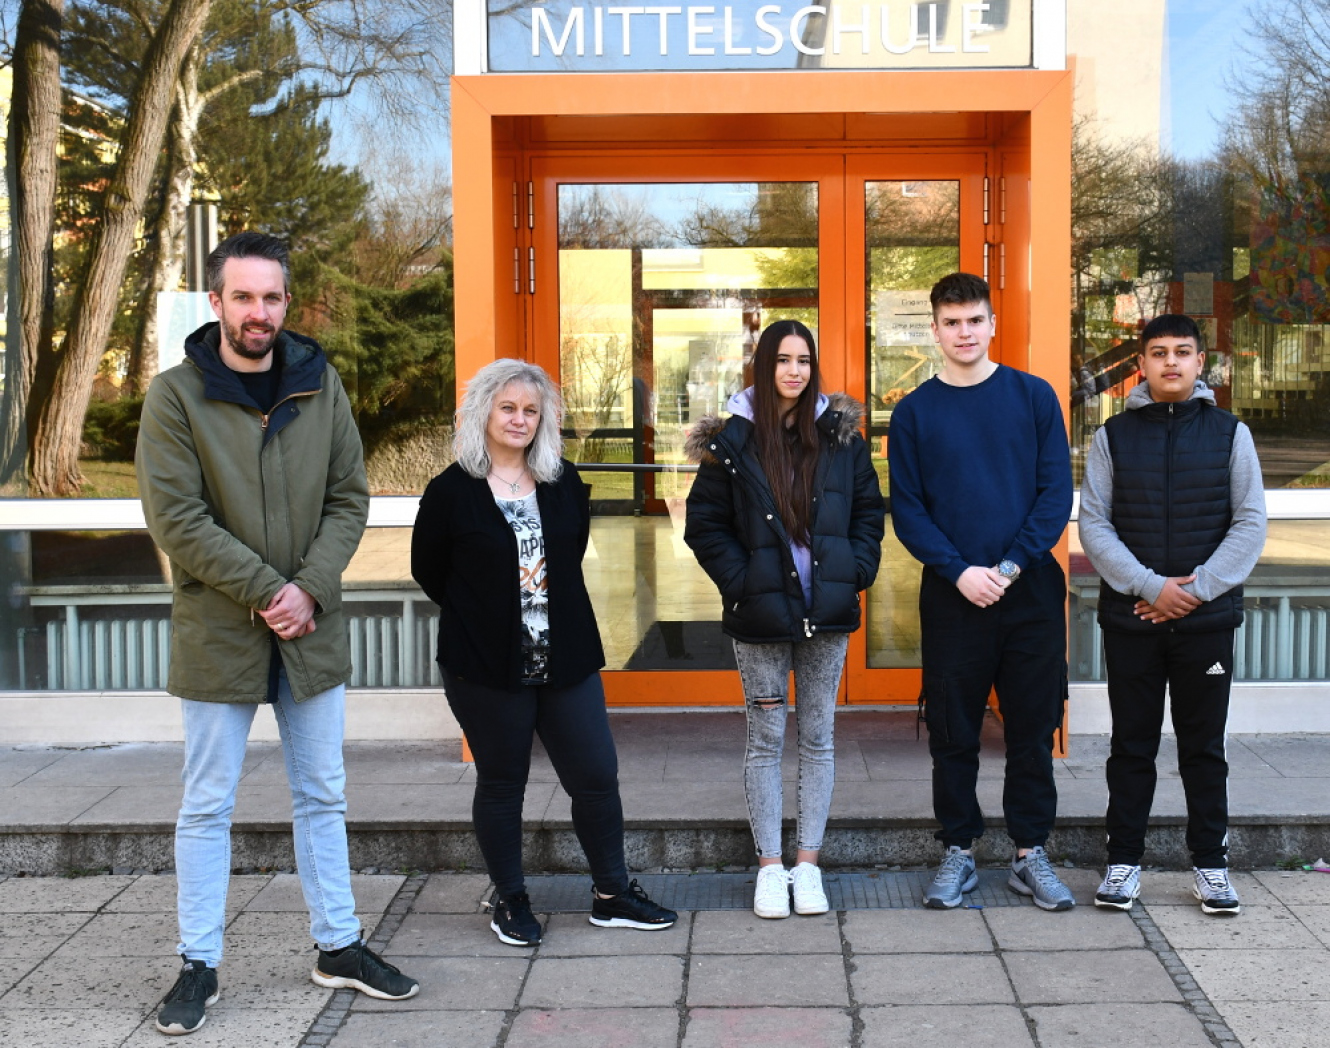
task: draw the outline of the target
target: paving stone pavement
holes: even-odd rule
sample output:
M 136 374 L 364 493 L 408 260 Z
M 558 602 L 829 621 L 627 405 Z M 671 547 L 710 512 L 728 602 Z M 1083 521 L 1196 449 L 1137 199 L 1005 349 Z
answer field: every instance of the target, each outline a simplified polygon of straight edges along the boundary
M 1062 870 L 1080 905 L 1068 913 L 1045 913 L 1026 903 L 937 912 L 918 906 L 843 910 L 822 916 L 763 922 L 745 909 L 690 910 L 673 929 L 652 933 L 594 928 L 580 911 L 545 913 L 545 940 L 533 951 L 498 944 L 481 909 L 489 881 L 472 873 L 355 876 L 355 891 L 371 945 L 423 983 L 420 995 L 406 1002 L 381 1002 L 347 991 L 324 991 L 308 981 L 314 957 L 297 879 L 288 873 L 232 877 L 220 1000 L 188 1045 L 223 1048 L 725 1048 L 759 1042 L 805 1048 L 952 1048 L 1089 1048 L 1122 1046 L 1313 1048 L 1330 1028 L 1330 875 L 1276 869 L 1234 873 L 1245 911 L 1237 918 L 1207 917 L 1191 897 L 1189 873 L 1145 871 L 1143 900 L 1130 915 L 1091 906 L 1099 870 Z M 168 1043 L 151 1024 L 156 1001 L 176 977 L 172 875 L 0 879 L 0 1046 L 117 1048 Z M 532 878 L 533 904 L 579 893 L 553 891 L 558 878 Z M 1000 871 L 988 870 L 986 888 L 1000 883 Z

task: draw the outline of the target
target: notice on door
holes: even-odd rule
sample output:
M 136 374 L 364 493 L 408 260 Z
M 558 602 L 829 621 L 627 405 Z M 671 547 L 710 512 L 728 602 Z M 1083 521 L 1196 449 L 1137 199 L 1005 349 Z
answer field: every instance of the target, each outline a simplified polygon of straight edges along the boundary
M 931 329 L 932 314 L 928 290 L 912 291 L 877 291 L 874 296 L 874 307 L 876 315 L 876 346 L 881 347 L 908 346 L 931 346 L 934 341 Z

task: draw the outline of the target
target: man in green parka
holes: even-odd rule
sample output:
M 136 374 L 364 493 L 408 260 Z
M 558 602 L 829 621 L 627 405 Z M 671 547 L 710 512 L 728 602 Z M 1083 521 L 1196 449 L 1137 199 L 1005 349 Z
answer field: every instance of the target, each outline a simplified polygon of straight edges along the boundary
M 165 1034 L 189 1034 L 204 1024 L 206 1007 L 216 1002 L 230 864 L 230 824 L 250 726 L 259 704 L 271 704 L 278 724 L 293 802 L 297 866 L 319 954 L 311 979 L 322 987 L 351 987 L 384 1000 L 412 997 L 419 985 L 364 946 L 352 896 L 345 826 L 343 742 L 345 687 L 352 670 L 341 606 L 341 577 L 363 534 L 369 502 L 361 445 L 341 380 L 315 341 L 282 330 L 290 297 L 286 245 L 262 233 L 244 232 L 222 242 L 206 260 L 210 302 L 218 319 L 186 338 L 186 361 L 155 378 L 145 400 L 135 462 L 148 530 L 172 562 L 172 654 L 167 690 L 181 698 L 185 743 L 184 792 L 175 839 L 182 972 L 158 1011 L 157 1028 Z

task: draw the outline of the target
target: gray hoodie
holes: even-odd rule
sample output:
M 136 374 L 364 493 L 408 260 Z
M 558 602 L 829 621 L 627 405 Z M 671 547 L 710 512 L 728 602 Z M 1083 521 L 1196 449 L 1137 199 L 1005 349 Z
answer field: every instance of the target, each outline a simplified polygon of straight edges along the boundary
M 1180 587 L 1203 601 L 1211 601 L 1244 582 L 1259 560 L 1266 537 L 1266 514 L 1261 469 L 1249 428 L 1239 421 L 1234 435 L 1230 459 L 1230 500 L 1232 520 L 1228 532 L 1211 557 L 1194 568 L 1195 581 Z M 1150 603 L 1158 599 L 1167 579 L 1140 563 L 1117 535 L 1111 520 L 1113 497 L 1113 466 L 1106 429 L 1102 428 L 1096 433 L 1087 456 L 1079 514 L 1079 537 L 1092 564 L 1111 588 L 1122 594 L 1138 596 Z M 1126 410 L 1134 410 L 1153 403 L 1147 382 L 1142 381 L 1127 397 Z M 1203 381 L 1197 380 L 1190 399 L 1214 400 L 1214 394 Z

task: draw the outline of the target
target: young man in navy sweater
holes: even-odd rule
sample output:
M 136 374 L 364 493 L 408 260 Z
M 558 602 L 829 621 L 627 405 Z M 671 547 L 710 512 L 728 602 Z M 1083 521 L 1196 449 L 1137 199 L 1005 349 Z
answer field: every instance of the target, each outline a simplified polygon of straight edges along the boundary
M 920 594 L 924 703 L 933 767 L 934 806 L 946 855 L 923 897 L 926 907 L 955 908 L 978 883 L 972 845 L 986 828 L 976 793 L 982 723 L 990 691 L 995 687 L 1003 716 L 1006 758 L 1003 811 L 1015 849 L 1008 886 L 1047 910 L 1072 909 L 1075 901 L 1050 864 L 1044 848 L 1055 818 L 1056 798 L 1052 761 L 1053 734 L 1061 722 L 1066 693 L 1064 572 L 1050 552 L 1068 523 L 1072 500 L 1069 449 L 1062 413 L 1053 389 L 1044 380 L 990 360 L 988 352 L 996 325 L 987 282 L 971 274 L 953 273 L 932 288 L 933 332 L 945 361 L 941 372 L 905 397 L 893 411 L 889 441 L 892 519 L 898 539 L 923 566 Z
M 1112 730 L 1107 776 L 1108 869 L 1094 901 L 1100 907 L 1130 910 L 1140 891 L 1140 868 L 1155 785 L 1167 689 L 1188 815 L 1186 840 L 1194 866 L 1194 893 L 1206 914 L 1238 915 L 1241 905 L 1227 874 L 1227 770 L 1225 738 L 1236 628 L 1243 620 L 1242 584 L 1259 560 L 1267 533 L 1262 473 L 1250 430 L 1215 402 L 1213 393 L 1201 378 L 1205 360 L 1199 328 L 1188 315 L 1168 314 L 1153 319 L 1141 333 L 1140 382 L 1127 397 L 1126 408 L 1097 431 L 1086 461 L 1079 526 L 1082 545 L 1102 579 L 1098 617 L 1103 629 Z

